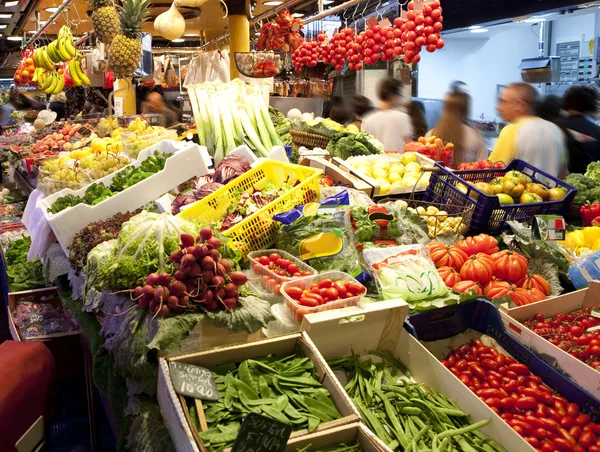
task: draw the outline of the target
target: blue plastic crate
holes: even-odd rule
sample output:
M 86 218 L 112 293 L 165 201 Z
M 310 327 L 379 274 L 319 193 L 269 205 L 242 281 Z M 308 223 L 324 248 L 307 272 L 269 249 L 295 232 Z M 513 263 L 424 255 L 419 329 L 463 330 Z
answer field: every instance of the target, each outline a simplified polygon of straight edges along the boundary
M 439 163 L 435 164 L 436 171 L 431 174 L 429 185 L 424 196 L 424 201 L 439 203 L 444 205 L 466 207 L 472 205 L 474 209 L 470 225 L 470 233 L 496 233 L 509 228 L 506 222 L 510 220 L 521 221 L 530 221 L 534 215 L 549 214 L 566 215 L 578 189 L 561 180 L 546 173 L 519 159 L 515 159 L 505 168 L 496 169 L 453 171 L 448 169 Z M 468 183 L 489 182 L 494 178 L 504 176 L 509 170 L 517 170 L 530 177 L 534 182 L 541 183 L 550 188 L 561 187 L 566 190 L 566 195 L 562 200 L 530 204 L 522 204 L 500 205 L 498 197 L 488 195 Z M 463 185 L 468 189 L 466 194 L 458 188 L 459 183 Z M 470 192 L 477 193 L 477 199 L 469 196 Z
M 435 341 L 452 337 L 464 332 L 468 329 L 472 329 L 489 336 L 496 340 L 501 347 L 518 361 L 527 365 L 531 372 L 541 378 L 549 387 L 558 392 L 570 402 L 576 403 L 582 411 L 590 415 L 596 423 L 600 422 L 600 400 L 575 384 L 506 332 L 497 309 L 491 302 L 483 299 L 477 299 L 471 301 L 426 312 L 409 315 L 406 320 L 404 326 L 407 331 L 418 340 L 425 342 Z

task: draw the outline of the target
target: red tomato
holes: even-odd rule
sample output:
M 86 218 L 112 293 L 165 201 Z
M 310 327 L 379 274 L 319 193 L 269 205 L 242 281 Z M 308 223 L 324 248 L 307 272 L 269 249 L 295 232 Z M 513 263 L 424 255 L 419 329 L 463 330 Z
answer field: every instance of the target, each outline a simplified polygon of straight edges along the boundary
M 459 271 L 468 257 L 465 252 L 453 245 L 447 246 L 440 242 L 430 242 L 427 246 L 430 256 L 436 267 L 442 267 L 446 266 L 454 268 L 457 271 Z
M 326 289 L 326 298 L 330 301 L 336 300 L 339 298 L 339 294 L 338 290 L 334 287 L 330 287 Z
M 286 287 L 285 289 L 285 293 L 292 298 L 298 300 L 301 298 L 303 292 L 301 288 L 295 287 Z
M 314 298 L 302 297 L 299 301 L 300 304 L 307 307 L 314 307 L 319 306 L 319 302 L 315 299 Z
M 499 251 L 497 240 L 493 237 L 486 234 L 480 234 L 477 236 L 469 237 L 456 243 L 456 246 L 470 256 L 480 253 L 490 254 L 490 255 Z
M 366 291 L 365 287 L 361 285 L 358 283 L 351 281 L 350 281 L 343 282 L 347 292 L 351 293 L 353 296 L 357 295 L 361 295 Z
M 281 295 L 281 284 L 275 284 L 273 287 L 273 293 L 276 295 Z
M 268 256 L 259 256 L 256 260 L 258 263 L 264 266 L 268 266 L 270 262 L 270 260 Z
M 479 295 L 483 295 L 483 291 L 480 284 L 472 280 L 464 280 L 455 284 L 452 288 L 453 291 L 459 293 L 467 293 L 471 291 L 475 291 Z
M 590 423 L 591 421 L 591 419 L 589 415 L 585 414 L 580 414 L 575 418 L 576 424 L 582 427 L 583 427 Z
M 523 410 L 532 409 L 537 407 L 537 403 L 534 397 L 525 396 L 518 399 L 517 400 L 515 404 L 516 407 Z
M 456 284 L 462 280 L 458 272 L 452 267 L 447 266 L 443 266 L 438 268 L 438 272 L 446 286 L 452 288 Z
M 271 253 L 269 257 L 270 262 L 276 263 L 282 257 L 277 253 Z
M 333 287 L 338 291 L 340 297 L 346 298 L 345 297 L 345 295 L 347 291 L 345 286 L 344 285 L 341 281 L 337 281 L 333 283 Z
M 332 279 L 325 279 L 318 282 L 318 287 L 321 288 L 327 288 L 331 287 L 333 283 L 331 280 Z
M 460 276 L 465 280 L 477 281 L 483 283 L 489 282 L 494 274 L 495 264 L 491 257 L 483 253 L 479 253 L 466 260 L 460 271 Z
M 287 272 L 292 275 L 293 275 L 299 271 L 299 269 L 298 265 L 294 263 L 290 263 L 290 264 L 287 268 Z
M 525 277 L 528 266 L 528 261 L 526 257 L 519 253 L 508 250 L 503 250 L 492 255 L 491 258 L 495 261 L 496 269 L 495 275 L 507 281 L 518 281 Z

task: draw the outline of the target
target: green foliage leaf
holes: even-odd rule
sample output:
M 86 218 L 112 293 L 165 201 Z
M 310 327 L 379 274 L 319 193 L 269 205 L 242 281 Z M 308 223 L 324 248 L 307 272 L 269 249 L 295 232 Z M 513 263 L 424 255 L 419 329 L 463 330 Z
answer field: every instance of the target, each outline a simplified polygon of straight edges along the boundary
M 157 319 L 152 323 L 157 327 L 154 333 L 151 332 L 152 339 L 147 346 L 150 349 L 156 349 L 162 351 L 178 351 L 181 347 L 181 343 L 204 317 L 203 313 L 196 312 L 192 313 L 188 313 L 162 319 Z
M 238 304 L 231 313 L 227 311 L 206 311 L 207 317 L 211 319 L 216 326 L 226 328 L 234 334 L 244 332 L 253 333 L 266 326 L 271 321 L 275 319 L 271 312 L 270 304 L 268 302 L 251 295 L 245 297 L 241 296 L 238 301 Z
M 168 452 L 175 451 L 169 432 L 166 427 L 158 405 L 155 401 L 147 397 L 142 397 L 135 404 L 139 409 L 140 413 L 133 421 L 130 429 L 127 443 L 127 447 L 131 450 L 142 450 L 146 452 Z

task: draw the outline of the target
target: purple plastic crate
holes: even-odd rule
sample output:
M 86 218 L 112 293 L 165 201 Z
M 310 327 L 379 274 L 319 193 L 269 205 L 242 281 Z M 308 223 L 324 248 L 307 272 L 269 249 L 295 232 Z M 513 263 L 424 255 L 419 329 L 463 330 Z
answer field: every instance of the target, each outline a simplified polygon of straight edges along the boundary
M 469 329 L 475 330 L 491 337 L 508 353 L 519 362 L 526 364 L 531 372 L 541 378 L 549 387 L 558 392 L 570 402 L 576 403 L 582 411 L 590 415 L 595 422 L 600 422 L 600 400 L 596 397 L 577 385 L 568 378 L 538 356 L 531 350 L 506 332 L 496 306 L 484 299 L 476 299 L 467 302 L 426 312 L 409 315 L 405 321 L 404 327 L 413 337 L 422 342 L 430 342 L 449 338 L 457 335 Z
M 429 184 L 424 196 L 424 201 L 439 203 L 449 206 L 457 206 L 466 207 L 473 204 L 474 209 L 470 225 L 470 232 L 474 234 L 481 233 L 497 233 L 510 228 L 505 222 L 510 220 L 521 221 L 530 221 L 534 215 L 551 214 L 566 215 L 578 189 L 561 180 L 546 173 L 521 160 L 515 159 L 505 168 L 496 169 L 453 171 L 448 169 L 439 163 L 434 164 L 437 171 L 432 173 Z M 534 182 L 541 183 L 550 188 L 561 187 L 566 190 L 566 196 L 561 200 L 530 204 L 520 204 L 500 205 L 498 197 L 488 195 L 468 183 L 489 182 L 494 178 L 504 176 L 509 170 L 517 170 L 530 177 Z M 456 187 L 461 183 L 468 188 L 467 194 Z M 478 193 L 478 199 L 468 196 L 469 191 Z

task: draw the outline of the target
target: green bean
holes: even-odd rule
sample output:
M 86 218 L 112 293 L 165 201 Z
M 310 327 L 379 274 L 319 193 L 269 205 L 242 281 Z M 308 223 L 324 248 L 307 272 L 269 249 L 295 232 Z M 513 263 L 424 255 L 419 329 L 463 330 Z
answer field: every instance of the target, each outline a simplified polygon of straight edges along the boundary
M 438 452 L 445 452 L 446 448 L 447 447 L 450 440 L 448 439 L 450 438 L 446 438 L 441 442 L 440 447 Z
M 384 441 L 384 443 L 388 444 L 392 441 L 385 430 L 383 426 L 376 416 L 372 414 L 370 410 L 363 405 L 358 399 L 354 399 L 355 404 L 361 413 L 365 420 L 374 431 L 377 436 Z
M 439 439 L 441 439 L 470 432 L 486 426 L 490 421 L 489 419 L 485 419 L 480 421 L 463 428 L 459 429 L 445 431 L 439 435 Z
M 423 428 L 416 434 L 416 436 L 412 438 L 411 444 L 407 447 L 405 452 L 411 452 L 414 448 L 415 452 L 417 450 L 416 448 L 418 440 L 423 436 L 430 427 L 428 426 L 427 426 Z
M 380 389 L 374 388 L 374 393 L 379 397 L 383 404 L 386 413 L 388 418 L 393 426 L 393 430 L 399 441 L 403 447 L 406 447 L 408 443 L 408 440 L 405 435 L 399 420 L 392 406 L 389 401 L 385 395 Z

